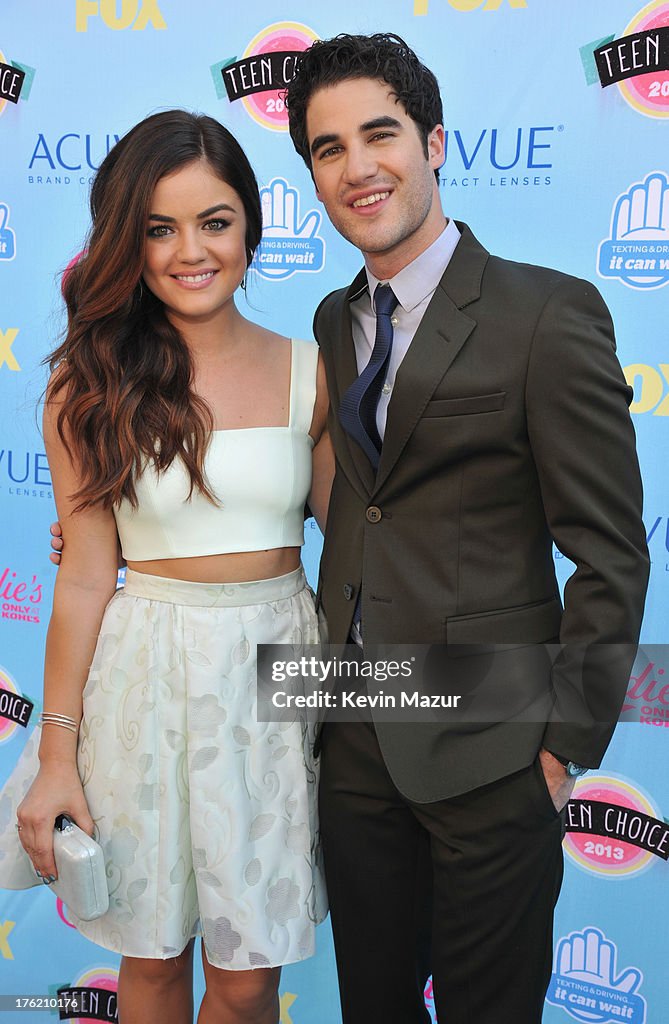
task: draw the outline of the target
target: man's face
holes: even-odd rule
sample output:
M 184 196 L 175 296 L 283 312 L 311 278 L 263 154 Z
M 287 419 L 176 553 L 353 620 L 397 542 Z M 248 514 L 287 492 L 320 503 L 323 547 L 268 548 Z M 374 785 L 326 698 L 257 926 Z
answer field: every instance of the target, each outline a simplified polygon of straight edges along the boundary
M 418 127 L 384 81 L 359 77 L 317 90 L 309 101 L 307 112 L 307 130 L 317 194 L 337 230 L 362 251 L 372 272 L 383 278 L 391 277 L 427 248 L 443 229 L 444 223 L 434 171 L 444 160 L 444 132 L 441 126 L 435 127 L 427 138 L 427 158 Z

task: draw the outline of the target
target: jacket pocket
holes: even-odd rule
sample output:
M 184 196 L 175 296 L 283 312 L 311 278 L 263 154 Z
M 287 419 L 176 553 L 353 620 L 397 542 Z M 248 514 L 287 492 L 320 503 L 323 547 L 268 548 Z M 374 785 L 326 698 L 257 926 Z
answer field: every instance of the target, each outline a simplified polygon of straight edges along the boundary
M 447 399 L 435 399 L 428 402 L 422 417 L 435 417 L 463 415 L 500 411 L 505 405 L 506 392 L 499 392 L 494 394 Z
M 551 598 L 542 601 L 504 609 L 449 617 L 446 621 L 446 640 L 447 644 L 466 645 L 485 645 L 508 644 L 519 645 L 540 643 L 555 640 L 559 634 L 562 611 L 562 607 L 558 598 Z

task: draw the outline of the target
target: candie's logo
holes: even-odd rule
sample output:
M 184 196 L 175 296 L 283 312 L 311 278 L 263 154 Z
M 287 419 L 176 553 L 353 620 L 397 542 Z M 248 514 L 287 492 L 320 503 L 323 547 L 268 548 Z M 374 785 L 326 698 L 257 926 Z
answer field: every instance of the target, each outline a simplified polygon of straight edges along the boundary
M 629 722 L 640 722 L 641 724 L 669 728 L 669 679 L 666 668 L 666 649 L 664 645 L 640 647 L 621 712 L 620 721 Z M 650 543 L 662 521 L 662 517 L 656 517 L 647 533 L 647 541 Z M 669 523 L 665 522 L 664 536 L 665 548 L 669 539 Z
M 669 0 L 653 0 L 632 18 L 620 37 L 610 35 L 580 48 L 587 82 L 594 85 L 598 80 L 603 88 L 616 84 L 625 101 L 634 109 L 643 115 L 655 118 L 669 118 Z
M 22 696 L 15 682 L 6 670 L 0 667 L 0 745 L 9 741 L 19 727 L 27 727 L 34 706 L 32 702 Z
M 635 784 L 620 776 L 590 774 L 577 782 L 572 799 L 567 807 L 564 850 L 574 863 L 587 872 L 614 879 L 633 876 L 648 868 L 654 861 L 669 859 L 669 826 L 649 797 Z
M 264 277 L 274 280 L 283 280 L 299 272 L 318 272 L 322 270 L 325 262 L 325 243 L 317 234 L 322 218 L 319 210 L 311 209 L 300 224 L 299 193 L 282 178 L 276 178 L 260 190 L 263 222 L 262 242 L 255 254 L 251 268 Z
M 605 278 L 616 278 L 629 287 L 640 290 L 660 288 L 669 283 L 669 176 L 663 171 L 658 170 L 650 173 L 641 181 L 633 182 L 615 201 L 612 211 L 609 237 L 602 241 L 599 247 L 597 268 L 599 276 Z
M 7 566 L 0 573 L 0 614 L 3 619 L 40 624 L 39 612 L 42 599 L 42 585 L 35 574 L 28 580 L 24 580 Z
M 143 30 L 149 25 L 156 29 L 166 29 L 167 26 L 156 0 L 119 0 L 84 0 L 76 0 L 76 32 L 84 32 L 88 31 L 88 20 L 92 17 L 100 17 L 107 28 L 114 30 L 122 30 L 130 28 L 134 30 Z
M 271 25 L 259 32 L 250 42 L 240 60 L 235 57 L 226 59 L 211 67 L 217 94 L 221 98 L 226 95 L 231 102 L 241 99 L 249 115 L 261 126 L 272 131 L 287 131 L 288 120 L 282 95 L 293 76 L 301 53 L 308 48 L 318 37 L 309 27 L 295 22 L 279 22 Z

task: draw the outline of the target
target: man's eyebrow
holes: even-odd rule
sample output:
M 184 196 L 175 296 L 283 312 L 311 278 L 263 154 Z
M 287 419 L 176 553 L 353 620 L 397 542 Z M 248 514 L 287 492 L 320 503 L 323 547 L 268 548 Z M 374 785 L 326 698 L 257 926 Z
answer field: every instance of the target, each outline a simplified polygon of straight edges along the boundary
M 402 127 L 400 121 L 388 115 L 383 115 L 368 121 L 361 125 L 359 130 L 362 132 L 367 132 L 381 128 L 393 128 L 398 129 Z
M 388 115 L 382 115 L 361 124 L 358 129 L 361 133 L 365 133 L 382 128 L 402 129 L 402 125 L 400 121 Z M 339 141 L 339 135 L 335 134 L 325 134 L 315 137 L 311 144 L 310 149 L 311 154 L 314 154 L 320 149 L 327 145 L 330 145 Z
M 197 219 L 204 219 L 219 211 L 227 211 L 233 213 L 237 212 L 234 208 L 227 204 L 221 203 L 205 210 L 197 214 Z M 175 218 L 150 212 L 148 219 L 151 220 L 169 223 L 175 223 Z
M 339 137 L 337 134 L 325 134 L 315 137 L 310 146 L 310 152 L 312 155 L 319 149 L 326 145 L 329 145 L 338 141 Z

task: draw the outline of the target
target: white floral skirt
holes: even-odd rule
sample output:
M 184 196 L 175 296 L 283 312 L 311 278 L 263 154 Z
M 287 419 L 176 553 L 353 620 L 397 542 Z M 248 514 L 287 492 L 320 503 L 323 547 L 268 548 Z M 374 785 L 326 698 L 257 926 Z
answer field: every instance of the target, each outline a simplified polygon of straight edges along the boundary
M 193 935 L 201 934 L 210 964 L 235 970 L 282 965 L 304 959 L 314 952 L 314 927 L 327 913 L 320 859 L 317 814 L 317 766 L 313 760 L 311 727 L 302 722 L 260 723 L 256 721 L 256 643 L 318 643 L 318 625 L 312 597 L 300 569 L 275 579 L 236 584 L 213 585 L 170 580 L 128 571 L 125 587 L 114 595 L 106 610 L 84 694 L 84 711 L 79 738 L 78 763 L 86 798 L 104 851 L 110 895 L 110 910 L 96 921 L 72 921 L 85 936 L 102 946 L 128 956 L 165 959 L 179 954 Z M 36 772 L 39 729 L 35 729 L 0 797 L 0 887 L 23 888 L 37 883 L 14 829 L 17 807 Z

